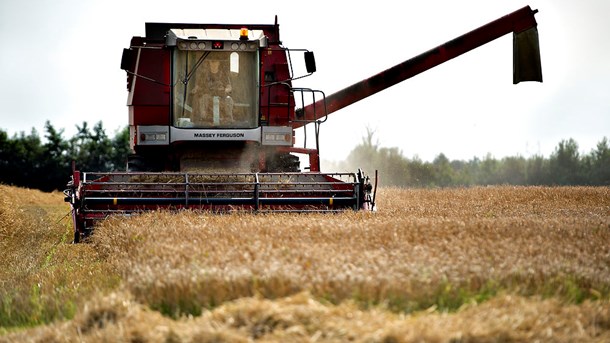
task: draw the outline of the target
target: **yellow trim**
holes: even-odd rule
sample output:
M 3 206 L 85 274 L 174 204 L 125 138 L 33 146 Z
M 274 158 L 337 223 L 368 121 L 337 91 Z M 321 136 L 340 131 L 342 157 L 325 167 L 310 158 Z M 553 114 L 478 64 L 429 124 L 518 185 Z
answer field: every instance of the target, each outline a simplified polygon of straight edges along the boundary
M 117 198 L 113 198 L 113 205 L 117 205 L 118 199 Z
M 333 204 L 333 198 L 330 198 L 329 201 L 329 205 L 332 206 Z

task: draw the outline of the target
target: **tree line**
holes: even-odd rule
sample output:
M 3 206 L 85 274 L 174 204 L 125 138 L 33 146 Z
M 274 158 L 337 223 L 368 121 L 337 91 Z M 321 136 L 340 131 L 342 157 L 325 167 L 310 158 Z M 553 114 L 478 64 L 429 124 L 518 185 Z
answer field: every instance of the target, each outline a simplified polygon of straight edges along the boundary
M 452 160 L 441 153 L 431 163 L 417 158 L 406 158 L 398 148 L 381 147 L 374 140 L 374 132 L 369 130 L 362 142 L 351 151 L 346 160 L 324 168 L 331 171 L 342 170 L 354 171 L 358 168 L 379 169 L 383 186 L 414 187 L 445 187 L 506 184 L 511 185 L 597 185 L 610 186 L 610 150 L 608 140 L 605 136 L 589 154 L 580 154 L 576 140 L 561 140 L 549 158 L 538 155 L 528 157 L 516 156 L 497 159 L 488 154 L 483 158 L 474 158 L 468 161 Z M 125 170 L 127 156 L 129 152 L 129 131 L 126 127 L 110 137 L 100 121 L 91 128 L 86 122 L 76 126 L 77 132 L 72 138 L 64 139 L 62 130 L 58 130 L 47 121 L 44 127 L 44 140 L 34 128 L 28 135 L 22 132 L 11 137 L 0 128 L 0 183 L 49 191 L 64 189 L 71 174 L 71 165 L 73 160 L 80 171 L 114 171 Z
M 498 160 L 489 154 L 483 158 L 474 158 L 468 161 L 451 160 L 441 152 L 432 162 L 426 162 L 416 157 L 407 159 L 398 148 L 381 147 L 373 140 L 374 132 L 369 130 L 362 142 L 352 150 L 345 160 L 332 167 L 344 170 L 354 170 L 359 167 L 379 169 L 382 185 L 404 187 L 449 187 L 487 185 L 547 185 L 551 186 L 572 185 L 610 186 L 610 150 L 608 140 L 605 136 L 589 154 L 580 154 L 577 142 L 573 139 L 561 140 L 549 158 L 537 154 L 527 158 L 521 156 L 505 157 Z
M 58 130 L 47 121 L 44 127 L 44 141 L 40 136 L 38 132 L 33 128 L 29 134 L 22 132 L 11 137 L 4 131 L 0 129 L 0 183 L 23 187 L 34 188 L 46 191 L 63 190 L 69 180 L 73 160 L 79 170 L 90 171 L 102 171 L 125 170 L 127 153 L 129 153 L 129 132 L 128 128 L 118 131 L 113 137 L 109 137 L 100 121 L 91 128 L 86 122 L 76 126 L 77 130 L 76 134 L 68 139 L 63 138 L 64 129 Z

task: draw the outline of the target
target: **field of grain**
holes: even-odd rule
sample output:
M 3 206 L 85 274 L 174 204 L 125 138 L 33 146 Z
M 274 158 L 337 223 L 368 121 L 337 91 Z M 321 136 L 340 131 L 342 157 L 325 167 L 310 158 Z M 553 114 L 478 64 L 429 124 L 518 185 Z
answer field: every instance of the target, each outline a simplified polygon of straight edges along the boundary
M 0 277 L 0 341 L 169 342 L 299 341 L 332 342 L 354 341 L 367 342 L 603 342 L 610 341 L 610 188 L 577 187 L 497 187 L 458 189 L 380 189 L 377 213 L 311 214 L 250 214 L 150 213 L 129 218 L 111 218 L 100 225 L 87 244 L 69 245 L 70 224 L 61 194 L 49 194 L 0 185 L 0 256 L 3 266 Z

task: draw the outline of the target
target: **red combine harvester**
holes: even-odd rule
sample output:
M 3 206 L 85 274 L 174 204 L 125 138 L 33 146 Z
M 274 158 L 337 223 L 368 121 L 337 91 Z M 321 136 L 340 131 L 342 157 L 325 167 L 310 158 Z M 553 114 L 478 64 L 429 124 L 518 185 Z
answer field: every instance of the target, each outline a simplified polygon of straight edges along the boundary
M 81 172 L 74 169 L 65 200 L 71 204 L 76 242 L 91 232 L 95 222 L 111 215 L 161 209 L 191 209 L 217 211 L 317 211 L 374 210 L 374 188 L 369 178 L 361 171 L 354 173 L 320 173 L 318 137 L 320 126 L 329 114 L 511 32 L 514 32 L 514 84 L 523 81 L 542 81 L 535 10 L 525 7 L 329 96 L 318 90 L 293 87 L 292 81 L 317 71 L 313 53 L 304 49 L 292 50 L 282 46 L 277 21 L 272 25 L 245 25 L 146 23 L 146 37 L 133 37 L 129 49 L 124 49 L 121 66 L 127 73 L 127 82 L 131 154 L 128 158 L 126 172 Z M 295 129 L 313 130 L 314 148 L 295 146 Z M 291 56 L 296 52 L 304 53 L 306 74 L 301 76 L 295 75 Z M 308 156 L 308 172 L 300 172 L 299 154 Z

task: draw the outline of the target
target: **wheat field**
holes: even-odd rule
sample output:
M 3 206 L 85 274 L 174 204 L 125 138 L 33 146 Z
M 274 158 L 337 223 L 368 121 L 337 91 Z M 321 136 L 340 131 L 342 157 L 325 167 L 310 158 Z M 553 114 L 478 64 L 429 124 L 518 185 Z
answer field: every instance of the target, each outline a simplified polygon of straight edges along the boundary
M 101 223 L 87 244 L 72 245 L 68 209 L 59 193 L 48 194 L 0 185 L 0 257 L 4 264 L 0 274 L 0 342 L 115 342 L 345 342 L 610 342 L 610 188 L 601 187 L 488 187 L 449 189 L 380 189 L 376 213 L 350 212 L 335 215 L 313 214 L 215 214 L 154 212 L 128 218 L 114 217 Z

